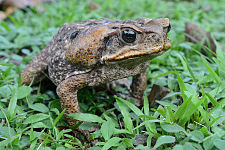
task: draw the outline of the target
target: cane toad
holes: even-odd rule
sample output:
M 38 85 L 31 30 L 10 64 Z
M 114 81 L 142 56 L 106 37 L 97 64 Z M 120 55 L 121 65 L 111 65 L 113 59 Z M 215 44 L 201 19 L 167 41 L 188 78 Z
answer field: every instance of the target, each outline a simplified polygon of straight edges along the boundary
M 42 73 L 48 70 L 49 77 L 57 87 L 57 95 L 59 96 L 61 103 L 61 107 L 66 109 L 65 116 L 67 118 L 70 125 L 74 125 L 77 121 L 68 117 L 68 114 L 73 113 L 79 113 L 80 109 L 78 104 L 77 91 L 85 86 L 94 86 L 100 84 L 107 83 L 118 79 L 125 78 L 129 76 L 133 76 L 132 85 L 131 83 L 132 96 L 135 100 L 136 105 L 141 105 L 146 84 L 147 69 L 150 63 L 149 61 L 155 57 L 162 54 L 172 46 L 166 34 L 170 31 L 170 24 L 168 18 L 162 18 L 154 20 L 147 18 L 139 18 L 135 20 L 116 21 L 108 19 L 94 19 L 73 23 L 65 23 L 59 30 L 50 42 L 27 66 L 22 73 L 22 78 L 23 84 L 28 85 L 33 81 L 33 85 L 41 80 L 46 76 Z

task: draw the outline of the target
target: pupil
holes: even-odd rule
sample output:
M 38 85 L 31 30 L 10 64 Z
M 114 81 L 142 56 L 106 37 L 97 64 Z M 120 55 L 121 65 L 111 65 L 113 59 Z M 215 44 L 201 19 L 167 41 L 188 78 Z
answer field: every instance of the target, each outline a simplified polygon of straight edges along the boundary
M 72 33 L 70 37 L 70 41 L 71 40 L 75 39 L 79 32 L 80 31 L 76 31 Z
M 171 27 L 170 23 L 167 29 L 167 33 L 170 32 L 171 28 Z
M 122 32 L 122 39 L 127 43 L 133 43 L 136 39 L 136 32 L 134 30 L 130 29 L 124 29 Z

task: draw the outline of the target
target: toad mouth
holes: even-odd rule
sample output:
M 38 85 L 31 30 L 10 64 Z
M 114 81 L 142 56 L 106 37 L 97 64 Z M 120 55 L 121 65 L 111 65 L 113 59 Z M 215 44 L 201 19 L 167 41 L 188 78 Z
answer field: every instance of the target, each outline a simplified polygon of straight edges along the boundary
M 168 50 L 171 46 L 171 44 L 170 43 L 166 43 L 164 47 L 163 48 L 161 47 L 156 48 L 149 50 L 132 49 L 128 49 L 121 52 L 115 55 L 102 58 L 103 61 L 118 61 L 128 59 L 130 59 L 143 56 L 148 56 L 148 55 L 153 57 L 158 56 L 162 54 Z

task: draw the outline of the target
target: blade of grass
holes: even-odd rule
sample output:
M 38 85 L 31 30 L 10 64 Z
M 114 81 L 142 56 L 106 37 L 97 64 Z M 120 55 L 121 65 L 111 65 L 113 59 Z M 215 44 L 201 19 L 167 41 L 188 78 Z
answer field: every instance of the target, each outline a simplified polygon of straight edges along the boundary
M 215 71 L 212 69 L 210 65 L 202 55 L 201 58 L 203 62 L 203 63 L 206 67 L 207 69 L 210 73 L 210 75 L 214 78 L 217 83 L 218 84 L 222 83 L 222 81 Z
M 180 77 L 177 71 L 176 70 L 176 74 L 177 76 L 178 82 L 182 96 L 184 101 L 186 101 L 187 97 L 185 94 L 186 89 L 185 85 L 183 81 Z
M 144 114 L 148 116 L 149 114 L 149 103 L 148 99 L 147 94 L 145 94 L 144 101 Z
M 65 108 L 56 118 L 53 123 L 53 127 L 54 127 L 63 115 L 65 112 Z
M 192 70 L 188 64 L 186 58 L 185 60 L 184 55 L 182 58 L 185 66 L 186 66 L 187 69 L 194 81 L 195 82 L 197 82 L 197 79 L 196 79 L 194 74 Z
M 208 108 L 208 99 L 205 99 L 204 104 L 203 102 L 204 106 L 204 109 L 207 110 Z M 201 86 L 202 96 L 205 97 L 206 97 L 205 91 L 203 87 L 204 86 Z
M 128 106 L 135 114 L 139 116 L 140 115 L 144 115 L 142 111 L 137 107 L 133 104 L 128 101 L 124 100 L 121 98 L 115 96 L 117 99 L 118 100 L 122 102 Z
M 187 108 L 191 101 L 192 97 L 193 96 L 189 97 L 185 102 L 184 100 L 183 104 L 181 104 L 178 108 L 178 109 L 175 114 L 175 119 L 178 120 L 182 119 L 184 114 L 184 112 Z
M 119 143 L 122 139 L 118 137 L 114 137 L 112 138 L 107 142 L 106 142 L 102 148 L 102 150 L 107 150 L 114 146 L 118 145 Z
M 206 93 L 206 94 L 212 104 L 216 107 L 220 104 L 207 92 Z
M 169 121 L 172 122 L 170 121 L 175 122 L 175 117 L 173 112 L 171 108 L 171 106 L 167 106 L 165 107 L 166 111 L 166 116 L 169 116 L 169 120 L 167 121 Z
M 190 105 L 189 105 L 184 113 L 184 114 L 181 120 L 181 126 L 184 126 L 187 121 L 190 120 L 191 117 L 194 112 L 196 112 L 196 111 L 203 102 L 204 100 L 204 98 L 202 99 L 196 103 L 194 103 L 191 101 L 190 100 Z M 196 98 L 196 99 L 198 98 L 194 97 L 192 98 Z
M 17 104 L 17 92 L 13 90 L 12 93 L 13 96 L 12 97 L 9 103 L 8 110 L 8 115 L 9 113 L 10 120 L 14 118 L 16 108 Z
M 121 98 L 117 97 L 116 96 L 116 100 L 119 107 L 123 116 L 123 120 L 124 120 L 125 127 L 129 132 L 133 133 L 133 125 L 132 120 L 129 113 L 128 109 L 124 104 L 123 102 L 122 104 Z
M 169 75 L 170 74 L 174 74 L 176 72 L 172 71 L 168 71 L 168 72 L 163 73 L 154 77 L 151 78 L 156 79 L 160 77 Z
M 197 80 L 198 79 L 196 79 L 193 72 L 187 62 L 187 61 L 184 56 L 182 56 L 179 54 L 176 55 L 180 58 L 180 59 L 184 69 L 184 71 L 189 72 L 189 73 L 193 79 L 195 83 Z

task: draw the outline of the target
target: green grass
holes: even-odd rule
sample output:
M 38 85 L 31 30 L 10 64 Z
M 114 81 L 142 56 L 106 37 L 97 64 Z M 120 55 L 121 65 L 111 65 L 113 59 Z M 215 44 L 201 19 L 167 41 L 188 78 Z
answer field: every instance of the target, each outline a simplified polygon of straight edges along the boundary
M 29 87 L 21 85 L 20 72 L 26 65 L 51 39 L 61 25 L 66 22 L 72 22 L 94 18 L 129 19 L 140 17 L 147 17 L 152 18 L 167 17 L 171 19 L 172 28 L 170 35 L 172 42 L 172 49 L 161 56 L 154 59 L 149 67 L 147 93 L 154 83 L 169 88 L 172 92 L 162 100 L 157 102 L 157 106 L 149 109 L 147 98 L 142 109 L 137 108 L 131 101 L 126 101 L 119 97 L 110 95 L 103 91 L 92 88 L 86 88 L 79 92 L 80 106 L 85 113 L 72 115 L 72 117 L 85 121 L 89 120 L 89 123 L 81 125 L 80 128 L 86 129 L 96 125 L 100 128 L 92 134 L 91 138 L 99 138 L 99 142 L 91 150 L 106 149 L 182 149 L 221 149 L 225 148 L 225 127 L 224 123 L 225 117 L 225 51 L 225 7 L 225 2 L 221 0 L 202 0 L 191 2 L 176 0 L 172 1 L 128 0 L 119 1 L 107 0 L 94 0 L 100 5 L 100 9 L 94 10 L 89 9 L 90 1 L 80 1 L 76 0 L 66 1 L 61 0 L 59 3 L 45 4 L 43 12 L 39 12 L 35 9 L 18 10 L 5 21 L 0 21 L 0 144 L 0 149 L 58 149 L 83 149 L 86 144 L 82 136 L 79 141 L 68 126 L 63 116 L 64 111 L 60 107 L 59 100 L 55 93 L 54 89 L 48 88 L 42 83 L 38 86 Z M 217 58 L 202 56 L 199 52 L 203 45 L 184 42 L 184 27 L 186 22 L 192 22 L 212 33 L 213 38 L 217 41 Z M 147 139 L 146 145 L 135 145 L 135 139 L 140 135 L 145 135 Z M 210 6 L 209 12 L 203 9 Z M 123 88 L 121 92 L 127 92 Z

